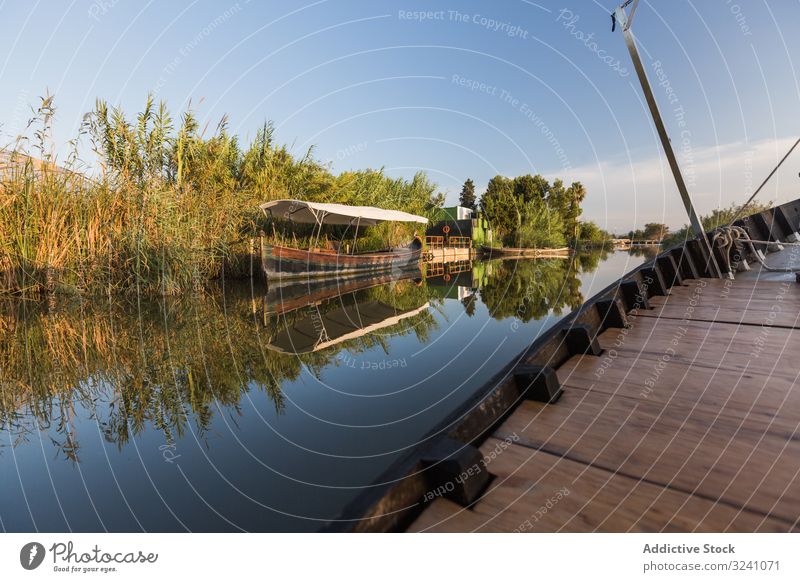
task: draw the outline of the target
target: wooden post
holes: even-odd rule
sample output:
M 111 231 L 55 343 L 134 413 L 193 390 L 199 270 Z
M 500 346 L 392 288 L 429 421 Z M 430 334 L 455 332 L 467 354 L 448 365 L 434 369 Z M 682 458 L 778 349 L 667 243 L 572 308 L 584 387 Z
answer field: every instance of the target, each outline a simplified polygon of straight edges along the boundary
M 259 233 L 259 249 L 260 255 L 261 273 L 266 281 L 265 249 L 265 234 L 262 229 Z M 274 230 L 274 224 L 273 227 Z

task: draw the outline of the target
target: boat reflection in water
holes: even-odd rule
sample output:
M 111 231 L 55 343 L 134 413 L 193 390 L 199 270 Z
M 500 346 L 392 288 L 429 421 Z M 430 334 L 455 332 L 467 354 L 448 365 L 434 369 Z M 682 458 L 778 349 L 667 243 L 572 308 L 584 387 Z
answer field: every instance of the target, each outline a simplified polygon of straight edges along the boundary
M 325 280 L 311 279 L 271 288 L 264 299 L 264 322 L 268 329 L 266 348 L 279 353 L 300 355 L 336 348 L 353 347 L 352 341 L 366 338 L 371 333 L 396 333 L 408 330 L 415 317 L 424 314 L 430 306 L 420 273 L 412 271 L 391 275 Z

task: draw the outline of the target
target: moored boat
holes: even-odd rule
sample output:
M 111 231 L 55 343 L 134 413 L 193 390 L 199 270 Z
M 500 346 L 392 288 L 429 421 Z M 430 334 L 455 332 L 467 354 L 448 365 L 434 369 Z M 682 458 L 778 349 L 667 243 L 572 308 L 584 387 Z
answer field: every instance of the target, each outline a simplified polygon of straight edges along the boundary
M 309 202 L 294 200 L 279 200 L 261 204 L 261 208 L 269 217 L 282 219 L 301 224 L 314 224 L 312 239 L 318 242 L 323 225 L 342 225 L 354 229 L 352 250 L 341 244 L 331 248 L 321 248 L 313 244 L 306 250 L 267 243 L 262 236 L 261 245 L 262 268 L 268 280 L 295 278 L 320 277 L 344 274 L 363 274 L 373 272 L 404 270 L 418 266 L 423 247 L 421 239 L 416 236 L 406 245 L 377 251 L 356 252 L 358 227 L 375 225 L 385 222 L 412 222 L 427 224 L 427 218 L 399 211 L 382 209 L 374 207 Z

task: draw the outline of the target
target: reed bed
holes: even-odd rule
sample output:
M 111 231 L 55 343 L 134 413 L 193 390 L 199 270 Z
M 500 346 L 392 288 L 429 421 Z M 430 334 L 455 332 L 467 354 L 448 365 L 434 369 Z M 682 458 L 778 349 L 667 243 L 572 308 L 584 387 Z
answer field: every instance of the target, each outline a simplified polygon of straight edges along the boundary
M 31 294 L 50 293 L 77 294 L 124 293 L 175 295 L 204 287 L 210 281 L 224 277 L 249 277 L 251 244 L 261 230 L 285 242 L 291 238 L 285 225 L 268 226 L 257 205 L 270 199 L 295 198 L 313 201 L 373 205 L 431 216 L 443 199 L 422 172 L 410 180 L 388 178 L 380 169 L 333 174 L 329 167 L 315 160 L 311 149 L 298 158 L 285 146 L 275 145 L 273 127 L 266 123 L 247 146 L 242 146 L 238 137 L 229 133 L 227 118 L 222 119 L 208 138 L 190 109 L 174 122 L 164 103 L 156 104 L 151 97 L 134 120 L 100 100 L 86 117 L 79 135 L 70 142 L 70 155 L 60 164 L 54 155 L 50 136 L 55 109 L 52 97 L 43 98 L 29 126 L 30 137 L 16 140 L 14 146 L 0 151 L 0 294 Z M 394 244 L 411 233 L 386 225 L 366 230 L 360 249 Z M 93 163 L 87 166 L 78 153 L 89 150 Z M 344 237 L 347 233 L 332 228 L 325 236 Z

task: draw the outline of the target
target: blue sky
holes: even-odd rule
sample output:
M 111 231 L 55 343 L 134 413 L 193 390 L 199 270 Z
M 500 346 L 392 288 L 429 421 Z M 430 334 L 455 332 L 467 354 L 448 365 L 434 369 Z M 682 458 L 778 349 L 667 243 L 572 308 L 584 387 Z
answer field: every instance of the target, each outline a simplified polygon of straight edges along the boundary
M 686 221 L 619 31 L 611 33 L 609 13 L 617 0 L 556 2 L 516 0 L 488 1 L 216 1 L 149 2 L 128 0 L 0 1 L 0 126 L 5 144 L 24 129 L 31 107 L 47 89 L 56 96 L 55 141 L 61 152 L 98 96 L 135 114 L 152 90 L 177 114 L 190 103 L 210 129 L 227 112 L 232 130 L 247 138 L 268 118 L 276 124 L 278 140 L 300 153 L 313 144 L 317 158 L 330 161 L 335 171 L 382 166 L 390 175 L 409 176 L 423 168 L 454 203 L 463 180 L 471 176 L 481 192 L 490 177 L 537 172 L 582 181 L 589 187 L 585 216 L 614 231 L 655 220 L 678 226 Z M 800 133 L 800 62 L 800 1 L 641 0 L 634 27 L 655 92 L 700 212 L 746 198 Z M 766 189 L 764 199 L 785 200 L 800 196 L 799 153 Z

